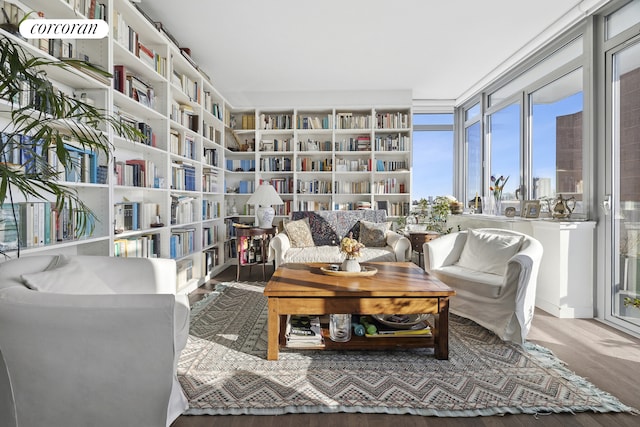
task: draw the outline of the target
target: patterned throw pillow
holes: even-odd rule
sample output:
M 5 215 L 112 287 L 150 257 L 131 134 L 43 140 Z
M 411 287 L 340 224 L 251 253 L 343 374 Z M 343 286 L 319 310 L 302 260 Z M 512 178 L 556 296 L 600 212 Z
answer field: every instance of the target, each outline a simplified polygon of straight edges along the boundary
M 311 247 L 315 246 L 312 236 L 308 218 L 304 218 L 296 221 L 284 221 L 284 228 L 290 240 L 292 247 Z
M 365 245 L 365 247 L 382 247 L 386 246 L 386 234 L 390 227 L 391 223 L 387 222 L 377 223 L 361 220 L 360 224 L 359 241 Z

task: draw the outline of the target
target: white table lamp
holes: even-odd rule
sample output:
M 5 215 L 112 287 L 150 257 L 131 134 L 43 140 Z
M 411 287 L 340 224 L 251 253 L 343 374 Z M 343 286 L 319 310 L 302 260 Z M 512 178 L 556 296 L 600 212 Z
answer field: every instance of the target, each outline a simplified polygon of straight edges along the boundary
M 268 183 L 261 183 L 246 203 L 256 205 L 256 214 L 258 227 L 263 228 L 271 228 L 275 214 L 275 212 L 272 205 L 283 205 L 284 203 L 272 185 Z

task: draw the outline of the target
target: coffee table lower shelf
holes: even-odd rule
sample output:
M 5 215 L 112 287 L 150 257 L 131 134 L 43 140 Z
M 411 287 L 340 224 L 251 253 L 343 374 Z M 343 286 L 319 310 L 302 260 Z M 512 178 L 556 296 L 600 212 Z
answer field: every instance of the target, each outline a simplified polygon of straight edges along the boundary
M 281 328 L 279 336 L 279 346 L 281 349 L 294 350 L 378 350 L 400 348 L 431 348 L 435 347 L 434 330 L 431 336 L 415 337 L 383 337 L 369 338 L 352 334 L 350 340 L 346 342 L 335 342 L 330 339 L 329 332 L 327 325 L 322 325 L 322 331 L 324 342 L 324 346 L 310 346 L 306 347 L 300 346 L 294 346 L 290 347 L 286 345 L 286 341 L 284 328 Z M 286 325 L 286 316 L 281 317 L 280 325 Z

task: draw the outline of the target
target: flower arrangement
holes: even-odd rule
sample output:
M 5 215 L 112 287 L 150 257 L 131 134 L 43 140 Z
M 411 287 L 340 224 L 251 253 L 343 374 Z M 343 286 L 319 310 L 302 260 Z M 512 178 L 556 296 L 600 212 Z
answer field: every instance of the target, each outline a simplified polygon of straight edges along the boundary
M 340 243 L 340 252 L 345 254 L 347 259 L 354 259 L 361 256 L 360 250 L 366 246 L 353 238 L 353 233 L 350 231 L 349 235 L 343 238 Z
M 505 186 L 510 176 L 505 177 L 501 175 L 501 176 L 497 178 L 492 175 L 490 179 L 491 181 L 490 191 L 492 192 L 495 200 L 500 200 L 502 197 L 502 193 Z

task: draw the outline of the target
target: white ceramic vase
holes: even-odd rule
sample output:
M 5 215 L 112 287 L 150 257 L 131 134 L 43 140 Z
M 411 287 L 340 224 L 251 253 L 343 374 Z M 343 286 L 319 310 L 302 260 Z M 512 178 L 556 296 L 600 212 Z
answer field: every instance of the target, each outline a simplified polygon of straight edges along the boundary
M 346 258 L 341 265 L 341 271 L 350 272 L 359 272 L 361 271 L 361 267 L 357 259 L 353 258 Z

